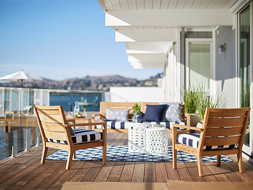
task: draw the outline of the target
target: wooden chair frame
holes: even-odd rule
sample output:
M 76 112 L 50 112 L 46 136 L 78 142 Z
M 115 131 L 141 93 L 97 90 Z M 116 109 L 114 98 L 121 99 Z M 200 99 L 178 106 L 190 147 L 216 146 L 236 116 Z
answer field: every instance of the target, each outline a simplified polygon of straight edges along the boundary
M 106 163 L 106 156 L 107 134 L 107 129 L 106 122 L 99 122 L 95 123 L 97 125 L 103 125 L 103 140 L 83 143 L 74 144 L 72 140 L 70 132 L 69 127 L 82 126 L 89 126 L 94 125 L 94 123 L 81 123 L 68 124 L 62 106 L 44 106 L 34 105 L 34 107 L 38 123 L 42 138 L 43 142 L 43 149 L 42 153 L 41 164 L 44 164 L 47 154 L 48 148 L 62 149 L 68 151 L 68 161 L 67 159 L 66 170 L 70 169 L 71 163 L 76 150 L 90 148 L 94 147 L 103 146 L 103 159 L 102 161 L 105 166 Z M 48 141 L 48 138 L 58 140 L 67 141 L 67 144 L 52 142 Z
M 199 176 L 203 176 L 202 160 L 202 156 L 212 156 L 217 155 L 217 165 L 219 166 L 221 163 L 221 155 L 237 154 L 239 170 L 242 174 L 243 170 L 242 149 L 243 143 L 248 123 L 250 111 L 249 107 L 245 108 L 234 108 L 230 109 L 226 108 L 207 108 L 206 110 L 202 128 L 198 128 L 189 126 L 184 126 L 176 124 L 173 125 L 172 133 L 173 163 L 173 169 L 177 169 L 177 150 L 183 151 L 197 156 L 197 161 Z M 200 132 L 200 137 L 199 141 L 198 148 L 194 148 L 186 145 L 177 143 L 177 131 L 178 127 L 185 128 L 191 130 L 196 130 Z M 203 150 L 203 146 L 212 146 L 231 145 L 233 144 L 238 144 L 238 146 L 232 149 L 223 149 L 207 150 Z

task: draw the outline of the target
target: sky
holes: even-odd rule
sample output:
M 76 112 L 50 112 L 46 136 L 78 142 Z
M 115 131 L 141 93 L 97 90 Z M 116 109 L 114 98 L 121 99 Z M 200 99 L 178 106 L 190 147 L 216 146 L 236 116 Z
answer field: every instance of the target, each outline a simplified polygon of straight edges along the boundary
M 121 42 L 115 42 L 115 33 L 112 27 L 105 27 L 105 15 L 97 0 L 0 0 L 0 77 L 16 72 L 22 69 L 27 72 L 37 76 L 54 80 L 61 80 L 71 78 L 79 78 L 87 76 L 95 76 L 118 75 L 139 79 L 146 79 L 162 71 L 162 69 L 134 69 L 127 60 L 126 47 L 125 43 Z

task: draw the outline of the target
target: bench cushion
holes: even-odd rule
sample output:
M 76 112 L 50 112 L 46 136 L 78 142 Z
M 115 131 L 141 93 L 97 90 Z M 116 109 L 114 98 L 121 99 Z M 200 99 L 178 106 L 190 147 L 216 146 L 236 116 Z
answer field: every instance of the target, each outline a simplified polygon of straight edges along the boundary
M 71 135 L 73 143 L 76 144 L 80 143 L 84 143 L 94 141 L 98 141 L 103 139 L 103 135 L 102 132 L 92 130 L 82 129 L 74 129 L 74 135 Z M 60 143 L 67 144 L 67 141 L 63 141 L 52 139 L 47 139 L 49 140 L 47 141 Z
M 107 121 L 107 128 L 110 129 L 128 129 L 129 123 L 130 123 L 132 122 L 127 122 L 111 121 Z M 178 124 L 185 125 L 185 123 L 183 122 L 177 123 L 179 122 L 146 122 L 149 123 L 152 125 L 156 125 L 155 124 L 166 126 L 167 129 L 172 129 L 172 124 Z M 97 125 L 96 124 L 95 129 L 102 129 L 103 126 L 101 125 Z
M 177 137 L 177 142 L 181 144 L 184 144 L 190 146 L 194 148 L 198 148 L 199 141 L 200 137 L 200 133 L 193 133 L 189 134 L 179 134 Z M 203 146 L 203 150 L 220 149 L 231 149 L 237 146 L 234 143 L 233 145 L 217 146 Z

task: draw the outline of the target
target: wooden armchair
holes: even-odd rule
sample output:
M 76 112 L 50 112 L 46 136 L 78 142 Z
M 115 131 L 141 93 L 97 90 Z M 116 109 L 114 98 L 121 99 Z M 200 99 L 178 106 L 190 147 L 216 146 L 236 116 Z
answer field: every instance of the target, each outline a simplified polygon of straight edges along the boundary
M 42 153 L 41 164 L 44 164 L 46 157 L 48 149 L 49 148 L 61 149 L 69 151 L 68 158 L 66 167 L 67 171 L 71 165 L 72 159 L 75 153 L 75 150 L 96 147 L 103 146 L 103 164 L 106 164 L 106 153 L 107 131 L 106 122 L 99 122 L 94 124 L 103 125 L 103 132 L 94 131 L 85 129 L 73 129 L 70 127 L 79 126 L 91 126 L 91 123 L 80 123 L 68 124 L 62 106 L 43 106 L 35 105 L 34 107 L 38 123 L 43 141 L 43 151 Z
M 217 155 L 217 165 L 220 165 L 221 159 L 221 155 L 233 154 L 237 154 L 239 170 L 242 174 L 243 170 L 242 153 L 242 148 L 249 117 L 250 112 L 250 108 L 249 107 L 245 108 L 234 108 L 230 109 L 212 108 L 207 108 L 206 110 L 202 128 L 191 127 L 174 124 L 172 129 L 173 161 L 173 168 L 176 169 L 177 167 L 177 150 L 183 151 L 197 156 L 197 161 L 199 176 L 203 176 L 202 160 L 202 156 L 210 156 Z M 179 127 L 184 128 L 191 130 L 197 130 L 201 133 L 183 134 L 177 134 L 177 130 Z

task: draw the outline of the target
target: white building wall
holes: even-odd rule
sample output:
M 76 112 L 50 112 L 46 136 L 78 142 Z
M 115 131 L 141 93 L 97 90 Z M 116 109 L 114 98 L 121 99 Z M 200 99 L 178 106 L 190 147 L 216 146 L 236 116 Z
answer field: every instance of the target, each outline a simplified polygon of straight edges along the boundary
M 111 87 L 110 90 L 111 102 L 161 102 L 165 101 L 164 96 L 164 89 L 161 87 Z
M 232 26 L 219 26 L 214 32 L 215 49 L 214 76 L 214 88 L 213 93 L 219 92 L 221 93 L 223 97 L 223 101 L 221 107 L 223 107 L 232 108 L 237 107 L 236 100 L 237 89 L 236 88 L 237 83 L 236 82 L 236 74 L 235 51 L 235 40 L 234 32 L 235 32 L 232 28 Z M 219 54 L 218 52 L 218 48 L 217 48 L 219 44 L 223 44 L 226 43 L 226 50 L 224 54 Z

